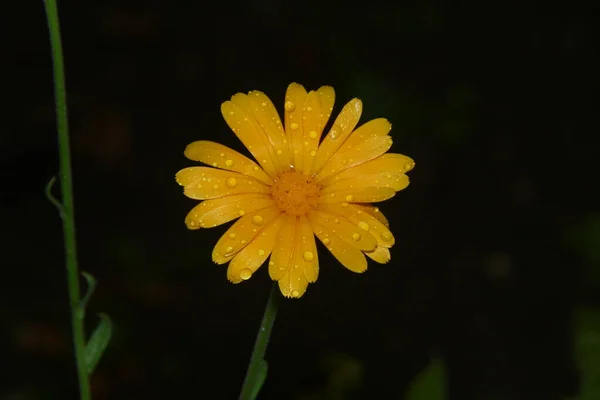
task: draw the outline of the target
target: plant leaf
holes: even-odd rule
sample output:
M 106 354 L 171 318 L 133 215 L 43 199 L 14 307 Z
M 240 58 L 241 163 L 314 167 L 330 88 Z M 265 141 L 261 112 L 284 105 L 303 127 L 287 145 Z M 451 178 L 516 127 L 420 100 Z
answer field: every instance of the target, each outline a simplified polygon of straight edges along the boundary
M 112 333 L 112 324 L 110 319 L 107 314 L 101 313 L 98 316 L 102 319 L 92 334 L 85 348 L 85 357 L 88 374 L 92 373 L 109 343 Z
M 409 389 L 405 398 L 408 400 L 442 400 L 446 399 L 445 370 L 443 362 L 440 358 L 433 357 L 430 362 L 430 363 L 413 382 Z

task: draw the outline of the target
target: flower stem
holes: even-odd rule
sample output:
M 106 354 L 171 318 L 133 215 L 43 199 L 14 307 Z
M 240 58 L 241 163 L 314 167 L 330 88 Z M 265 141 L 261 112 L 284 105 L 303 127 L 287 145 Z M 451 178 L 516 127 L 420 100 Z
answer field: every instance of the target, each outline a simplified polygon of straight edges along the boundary
M 63 224 L 63 230 L 65 245 L 65 259 L 70 306 L 74 349 L 78 375 L 80 400 L 91 400 L 91 393 L 88 374 L 85 359 L 85 339 L 83 318 L 80 307 L 80 294 L 79 275 L 77 261 L 72 182 L 71 171 L 71 164 L 66 95 L 64 65 L 58 13 L 55 0 L 44 0 L 44 4 L 47 18 L 53 66 L 57 127 L 58 137 L 61 193 L 62 203 L 59 209 Z
M 261 388 L 266 378 L 267 372 L 267 365 L 264 358 L 276 315 L 280 296 L 277 283 L 274 283 L 271 289 L 252 353 L 249 365 L 239 398 L 241 400 L 254 400 Z

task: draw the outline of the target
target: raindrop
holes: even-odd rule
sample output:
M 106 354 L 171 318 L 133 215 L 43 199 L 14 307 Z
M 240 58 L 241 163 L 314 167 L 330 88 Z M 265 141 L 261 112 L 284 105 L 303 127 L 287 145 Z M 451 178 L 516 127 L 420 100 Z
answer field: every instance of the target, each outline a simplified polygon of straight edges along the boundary
M 361 239 L 361 235 L 359 233 L 355 233 L 352 235 L 352 239 L 356 241 L 359 241 Z
M 218 184 L 214 184 L 213 187 L 214 190 L 216 190 L 220 187 L 219 186 Z
M 317 152 L 315 150 L 311 150 L 309 153 L 311 157 L 312 155 L 312 157 L 316 156 Z
M 296 106 L 295 105 L 293 102 L 289 101 L 287 101 L 284 106 L 286 111 L 290 112 L 294 111 Z
M 252 275 L 252 271 L 250 269 L 246 268 L 245 268 L 240 271 L 240 278 L 244 280 L 246 280 L 250 279 Z
M 369 229 L 369 225 L 366 222 L 362 221 L 358 223 L 358 226 L 362 229 L 366 231 L 370 230 Z
M 290 127 L 292 131 L 293 130 L 294 131 L 298 129 L 299 127 L 297 123 L 291 123 Z
M 315 139 L 317 136 L 317 132 L 313 130 L 311 130 L 308 135 L 309 135 L 310 138 Z
M 227 179 L 226 184 L 227 187 L 232 188 L 236 186 L 237 184 L 237 180 L 234 178 L 232 177 Z
M 392 234 L 389 232 L 383 232 L 381 235 L 381 239 L 386 242 L 390 242 L 393 238 Z
M 233 247 L 230 246 L 226 248 L 225 251 L 227 253 L 229 253 L 233 251 Z
M 234 163 L 235 162 L 231 159 L 227 159 L 229 160 L 226 160 L 225 165 L 228 167 L 232 167 Z
M 294 289 L 293 291 L 292 289 L 291 296 L 297 298 L 300 296 L 300 292 L 296 289 Z
M 307 262 L 311 262 L 314 258 L 314 256 L 312 252 L 308 251 L 303 253 L 303 259 Z
M 252 217 L 252 223 L 259 226 L 263 224 L 264 222 L 264 221 L 263 217 L 259 215 L 256 215 Z
M 354 196 L 352 195 L 347 195 L 346 197 L 346 201 L 348 202 L 352 202 L 354 200 Z
M 265 254 L 265 250 L 263 249 L 259 249 L 257 252 L 257 253 L 259 256 L 263 256 Z
M 323 238 L 323 244 L 325 245 L 329 245 L 331 242 L 329 238 L 325 238 L 324 240 Z

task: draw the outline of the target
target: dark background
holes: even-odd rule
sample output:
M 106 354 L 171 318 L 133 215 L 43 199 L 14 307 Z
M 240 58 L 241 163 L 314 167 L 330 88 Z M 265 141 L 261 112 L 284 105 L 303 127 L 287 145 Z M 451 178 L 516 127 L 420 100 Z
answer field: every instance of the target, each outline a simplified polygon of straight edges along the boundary
M 328 254 L 321 252 L 321 276 L 300 301 L 286 300 L 281 306 L 267 356 L 271 371 L 260 399 L 331 399 L 335 390 L 347 389 L 342 399 L 400 398 L 432 354 L 443 357 L 448 373 L 450 399 L 558 399 L 577 394 L 580 379 L 573 348 L 575 311 L 600 305 L 600 218 L 596 153 L 598 66 L 594 2 L 562 2 L 537 8 L 533 2 L 473 2 L 449 6 L 426 0 L 399 2 L 375 0 L 356 5 L 339 1 L 279 2 L 275 0 L 211 2 L 172 0 L 59 1 L 66 65 L 80 268 L 95 275 L 99 284 L 88 308 L 87 332 L 95 327 L 97 312 L 108 312 L 115 324 L 114 338 L 92 378 L 95 399 L 235 399 L 241 384 L 270 285 L 265 268 L 243 285 L 230 285 L 224 267 L 211 264 L 210 251 L 225 227 L 189 232 L 182 220 L 195 202 L 184 197 L 174 178 L 175 171 L 192 164 L 181 155 L 187 143 L 205 138 L 243 149 L 220 116 L 219 105 L 235 93 L 258 89 L 268 94 L 280 111 L 286 86 L 295 80 L 310 89 L 331 84 L 337 92 L 334 114 L 354 96 L 364 100 L 363 122 L 378 116 L 392 121 L 393 150 L 415 158 L 410 187 L 380 207 L 389 218 L 397 240 L 389 265 L 372 264 L 363 276 L 348 272 Z M 0 112 L 1 244 L 0 317 L 2 321 L 0 399 L 76 399 L 76 376 L 71 346 L 61 224 L 54 207 L 44 198 L 44 185 L 58 171 L 50 51 L 42 1 L 13 1 L 3 5 L 0 32 L 3 106 Z

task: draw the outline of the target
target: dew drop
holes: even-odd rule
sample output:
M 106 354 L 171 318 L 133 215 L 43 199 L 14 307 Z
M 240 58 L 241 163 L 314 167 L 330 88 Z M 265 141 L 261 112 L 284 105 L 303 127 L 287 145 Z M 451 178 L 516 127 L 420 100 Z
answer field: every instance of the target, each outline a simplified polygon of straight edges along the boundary
M 346 199 L 347 202 L 352 202 L 354 200 L 354 196 L 352 195 L 347 195 L 345 199 Z
M 312 252 L 308 251 L 303 253 L 303 259 L 307 262 L 311 262 L 314 258 L 314 256 Z
M 268 263 L 269 266 L 274 266 L 275 265 L 273 261 L 269 261 L 269 265 Z
M 289 101 L 287 101 L 284 106 L 286 111 L 290 112 L 294 111 L 296 106 L 295 105 L 293 102 Z
M 197 184 L 197 189 L 201 189 L 202 188 L 202 184 L 200 183 Z
M 343 202 L 342 205 L 342 207 L 348 207 L 349 204 L 347 202 Z
M 406 172 L 412 169 L 414 165 L 412 164 L 414 163 L 407 163 L 406 165 L 405 163 L 404 169 L 405 171 L 403 172 Z
M 334 221 L 334 223 L 339 224 L 340 222 L 340 221 L 337 217 Z
M 389 232 L 383 232 L 381 235 L 381 239 L 386 242 L 390 242 L 393 238 L 392 234 Z
M 297 298 L 300 296 L 300 292 L 296 289 L 294 289 L 293 291 L 292 289 L 291 295 L 292 297 Z
M 362 221 L 358 223 L 358 227 L 366 231 L 370 230 L 369 229 L 369 225 L 366 222 Z
M 243 210 L 241 210 L 237 213 L 241 216 L 245 215 L 245 211 Z
M 193 227 L 196 226 L 196 222 L 195 221 L 191 221 L 190 220 L 189 225 Z
M 263 217 L 259 215 L 256 215 L 252 217 L 252 223 L 259 226 L 263 224 L 264 222 L 264 221 Z
M 311 130 L 308 135 L 309 135 L 310 138 L 315 139 L 317 136 L 317 132 L 313 130 Z
M 215 162 L 213 162 L 212 165 L 213 167 L 217 167 L 219 165 Z
M 283 151 L 280 149 L 279 149 L 276 151 L 277 155 L 281 155 Z
M 232 232 L 233 233 L 229 233 L 228 237 L 231 239 L 235 239 L 236 235 L 236 234 Z
M 225 251 L 227 253 L 229 253 L 233 251 L 233 247 L 230 246 L 226 248 Z
M 221 154 L 220 152 L 220 157 L 224 157 L 225 155 L 226 154 L 222 152 Z
M 359 241 L 360 240 L 362 236 L 358 233 L 353 233 L 352 235 L 352 239 L 356 241 Z
M 245 268 L 240 271 L 240 278 L 244 280 L 246 280 L 250 279 L 252 275 L 252 271 L 250 269 L 246 268 Z
M 312 155 L 312 157 L 316 156 L 317 152 L 315 150 L 311 150 L 309 153 L 311 157 Z
M 227 179 L 226 184 L 227 187 L 232 188 L 236 186 L 237 184 L 237 179 L 232 177 Z
M 231 159 L 227 159 L 229 160 L 226 160 L 225 165 L 228 167 L 232 167 L 234 163 L 235 162 Z
M 257 253 L 259 256 L 263 256 L 265 254 L 265 250 L 263 249 L 259 249 L 257 252 Z
M 312 107 L 311 106 L 307 106 L 309 107 L 306 107 L 306 111 L 311 112 L 312 111 Z
M 259 169 L 259 167 L 257 166 L 253 166 L 253 170 L 256 171 L 260 170 Z
M 325 245 L 329 245 L 331 242 L 329 238 L 325 238 L 324 240 L 323 238 L 323 244 Z
M 292 131 L 293 130 L 294 131 L 298 129 L 299 127 L 297 123 L 291 123 L 290 127 Z
M 220 187 L 219 186 L 218 184 L 214 184 L 213 187 L 214 190 L 216 190 Z

